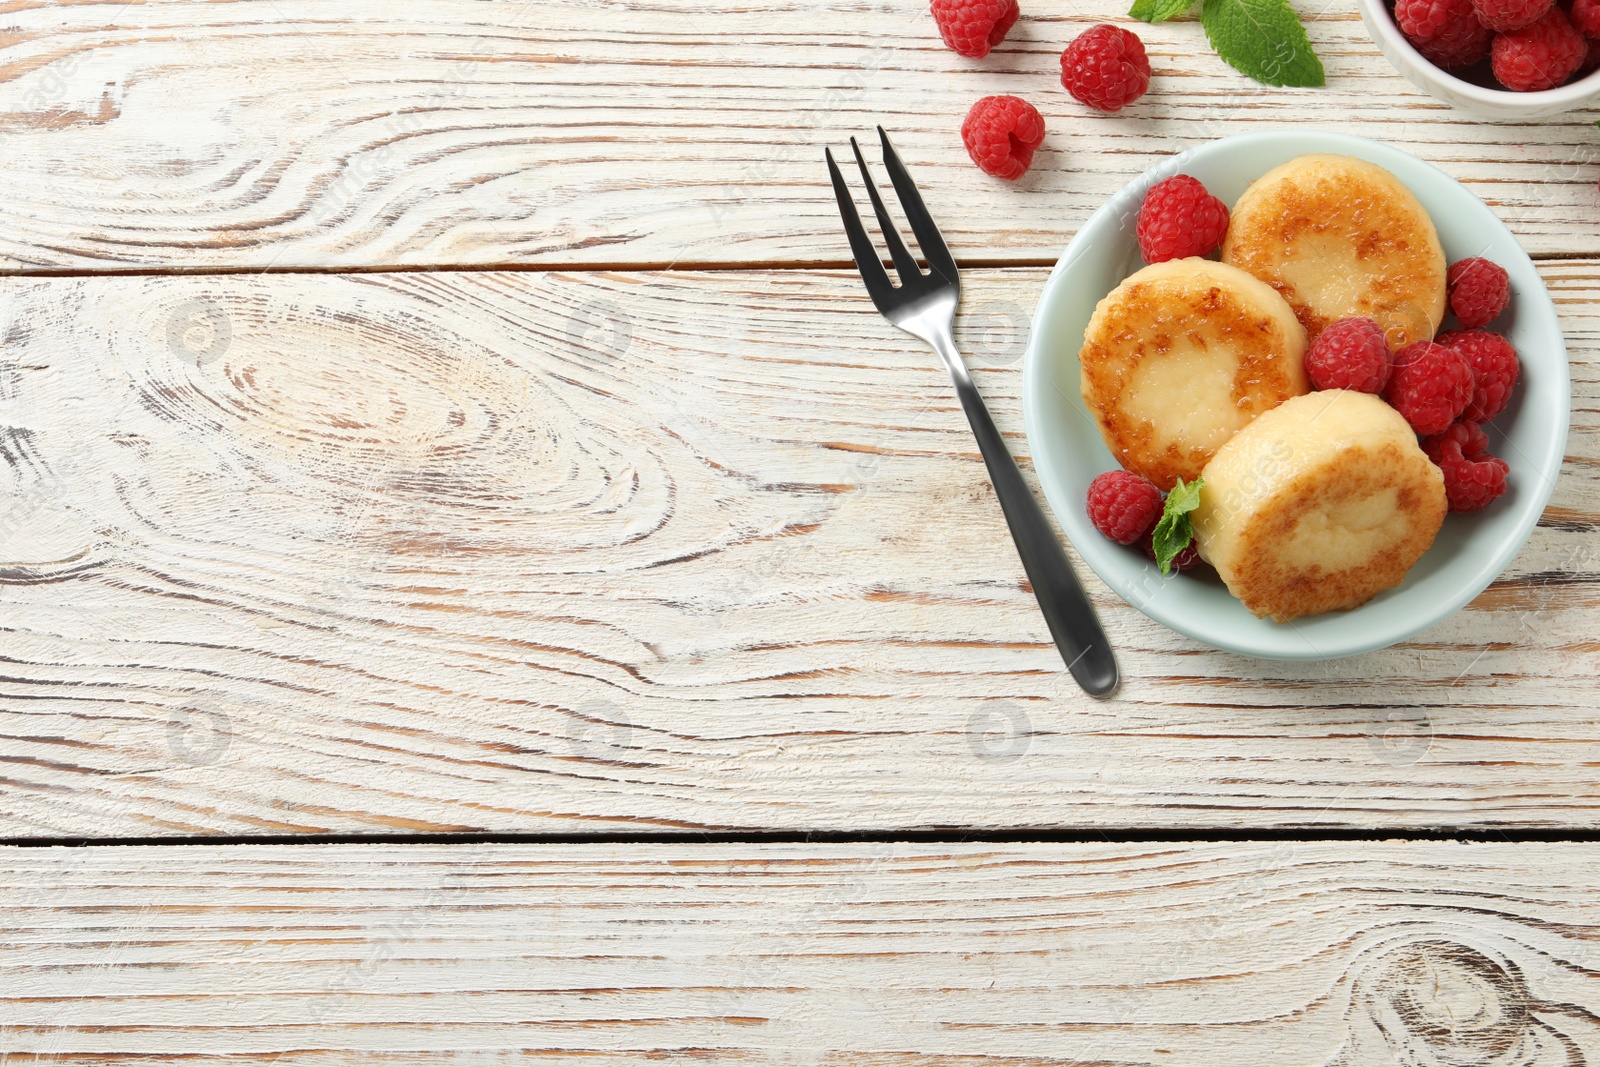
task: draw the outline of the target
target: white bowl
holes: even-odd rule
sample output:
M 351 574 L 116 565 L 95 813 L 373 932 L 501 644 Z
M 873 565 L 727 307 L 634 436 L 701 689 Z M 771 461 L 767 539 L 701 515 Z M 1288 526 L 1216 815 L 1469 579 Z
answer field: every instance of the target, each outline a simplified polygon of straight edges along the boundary
M 1563 459 L 1569 419 L 1569 385 L 1566 352 L 1554 306 L 1531 261 L 1505 226 L 1483 202 L 1438 169 L 1402 151 L 1364 138 L 1319 131 L 1246 133 L 1197 146 L 1149 169 L 1095 212 L 1071 241 L 1045 285 L 1035 316 L 1024 365 L 1023 401 L 1029 447 L 1042 488 L 1061 526 L 1086 563 L 1115 591 L 1150 617 L 1185 635 L 1221 648 L 1269 658 L 1318 659 L 1349 655 L 1392 645 L 1450 616 L 1488 587 L 1520 550 L 1548 502 Z M 1447 260 L 1483 255 L 1508 270 L 1513 294 L 1510 308 L 1491 327 L 1507 335 L 1521 355 L 1522 373 L 1508 408 L 1487 427 L 1491 450 L 1511 466 L 1507 493 L 1480 512 L 1448 515 L 1436 542 L 1400 584 L 1355 610 L 1312 616 L 1281 624 L 1253 617 L 1208 568 L 1164 578 L 1139 551 L 1111 542 L 1096 531 L 1084 511 L 1087 486 L 1096 475 L 1117 466 L 1080 397 L 1078 351 L 1095 304 L 1142 264 L 1134 231 L 1139 206 L 1151 184 L 1177 173 L 1191 174 L 1230 205 L 1259 176 L 1280 163 L 1309 152 L 1343 153 L 1365 159 L 1391 171 L 1417 195 L 1438 229 Z
M 1535 92 L 1520 92 L 1484 87 L 1459 78 L 1436 66 L 1417 51 L 1401 32 L 1384 0 L 1358 0 L 1361 17 L 1378 48 L 1396 69 L 1415 85 L 1439 99 L 1484 117 L 1504 119 L 1529 119 L 1556 114 L 1584 106 L 1600 96 L 1600 70 L 1553 89 Z

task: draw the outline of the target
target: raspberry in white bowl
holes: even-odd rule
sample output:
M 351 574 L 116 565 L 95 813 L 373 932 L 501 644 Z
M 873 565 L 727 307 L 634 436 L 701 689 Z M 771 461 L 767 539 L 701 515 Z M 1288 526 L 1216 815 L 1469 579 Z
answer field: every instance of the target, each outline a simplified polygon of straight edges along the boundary
M 1363 21 L 1383 55 L 1410 81 L 1436 97 L 1484 117 L 1509 119 L 1530 119 L 1584 107 L 1600 96 L 1600 0 L 1574 0 L 1570 17 L 1561 5 L 1542 0 L 1357 0 Z M 1493 26 L 1514 26 L 1528 19 L 1519 29 L 1500 31 Z

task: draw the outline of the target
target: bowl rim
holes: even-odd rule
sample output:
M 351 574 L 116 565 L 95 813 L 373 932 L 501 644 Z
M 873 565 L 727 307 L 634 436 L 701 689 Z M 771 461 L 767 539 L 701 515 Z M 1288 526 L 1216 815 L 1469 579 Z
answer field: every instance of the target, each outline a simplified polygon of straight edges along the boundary
M 1087 247 L 1107 224 L 1123 229 L 1114 219 L 1118 216 L 1131 217 L 1132 201 L 1157 180 L 1182 172 L 1186 162 L 1199 152 L 1315 137 L 1321 151 L 1352 153 L 1354 147 L 1379 157 L 1401 157 L 1434 172 L 1439 178 L 1479 201 L 1532 267 L 1537 279 L 1537 269 L 1503 220 L 1475 194 L 1439 168 L 1402 149 L 1369 138 L 1334 131 L 1296 129 L 1246 132 L 1200 143 L 1153 164 L 1122 187 L 1091 214 L 1073 235 L 1044 283 L 1032 317 L 1028 343 L 1024 353 L 1022 392 L 1025 432 L 1031 459 L 1041 488 L 1064 533 L 1070 528 L 1064 520 L 1059 487 L 1062 482 L 1050 450 L 1043 447 L 1043 424 L 1054 415 L 1046 410 L 1041 320 L 1063 286 L 1081 247 Z M 1394 628 L 1375 626 L 1367 637 L 1331 651 L 1316 647 L 1303 635 L 1304 648 L 1267 647 L 1189 626 L 1180 612 L 1175 616 L 1156 600 L 1136 605 L 1121 581 L 1097 568 L 1092 557 L 1098 553 L 1079 550 L 1080 558 L 1115 594 L 1145 615 L 1181 634 L 1215 648 L 1272 660 L 1320 660 L 1341 658 L 1387 648 L 1452 617 L 1498 578 L 1523 548 L 1551 498 L 1565 456 L 1571 413 L 1569 361 L 1559 317 L 1541 278 L 1537 293 L 1527 294 L 1555 324 L 1556 350 L 1550 355 L 1561 410 L 1554 412 L 1558 428 L 1546 451 L 1536 459 L 1552 474 L 1533 490 L 1511 534 L 1503 538 L 1453 594 L 1442 598 L 1412 621 Z
M 1383 35 L 1389 44 L 1401 51 L 1419 76 L 1442 85 L 1451 91 L 1480 104 L 1503 108 L 1547 108 L 1559 105 L 1575 107 L 1600 93 L 1600 67 L 1575 81 L 1546 90 L 1519 92 L 1507 89 L 1493 89 L 1464 80 L 1439 67 L 1417 50 L 1400 30 L 1385 0 L 1357 0 L 1360 8 L 1371 17 L 1364 20 L 1369 28 Z

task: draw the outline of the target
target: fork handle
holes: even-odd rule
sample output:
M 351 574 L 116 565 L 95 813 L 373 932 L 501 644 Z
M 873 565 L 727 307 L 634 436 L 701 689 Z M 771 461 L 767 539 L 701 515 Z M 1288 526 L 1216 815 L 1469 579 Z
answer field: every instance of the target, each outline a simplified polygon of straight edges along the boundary
M 1119 672 L 1109 641 L 1061 545 L 998 430 L 982 398 L 963 366 L 958 373 L 952 368 L 954 384 L 978 444 L 1028 578 L 1055 643 L 1075 680 L 1088 694 L 1099 697 L 1110 695 L 1119 683 Z

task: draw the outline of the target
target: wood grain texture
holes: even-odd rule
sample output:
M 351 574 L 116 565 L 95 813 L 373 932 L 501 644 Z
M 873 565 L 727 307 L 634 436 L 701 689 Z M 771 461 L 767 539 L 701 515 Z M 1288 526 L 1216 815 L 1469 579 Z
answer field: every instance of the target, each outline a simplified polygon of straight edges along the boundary
M 1128 680 L 1116 701 L 1096 704 L 1076 690 L 1049 642 L 965 424 L 937 360 L 875 316 L 847 273 L 451 274 L 12 279 L 3 282 L 0 530 L 0 833 L 27 837 L 478 830 L 1180 826 L 1597 826 L 1600 816 L 1594 761 L 1600 433 L 1597 423 L 1600 265 L 1565 261 L 1545 267 L 1573 350 L 1574 418 L 1568 461 L 1544 520 L 1507 573 L 1464 612 L 1403 645 L 1353 659 L 1305 664 L 1263 662 L 1204 648 L 1157 625 L 1090 580 Z M 1000 426 L 1024 452 L 1018 389 L 1027 316 L 1042 270 L 971 271 L 960 333 Z
M 1277 1067 L 1591 1067 L 1600 1060 L 1600 860 L 1596 846 L 1282 842 L 1277 844 L 953 846 L 211 846 L 10 850 L 0 854 L 0 891 L 11 904 L 0 942 L 0 1042 L 19 1063 L 266 1063 L 499 1063 L 527 1057 L 558 1063 L 698 1062 L 856 1065 L 1214 1067 L 1267 1062 Z
M 676 0 L 479 2 L 463 0 L 243 0 L 207 3 L 105 1 L 7 5 L 0 19 L 0 186 L 7 190 L 0 267 L 11 271 L 466 264 L 644 265 L 842 262 L 847 255 L 821 163 L 822 148 L 883 124 L 893 132 L 959 256 L 1009 261 L 1053 258 L 1086 217 L 1129 178 L 1168 154 L 1222 135 L 1270 128 L 1320 126 L 1382 138 L 1439 165 L 1492 205 L 1534 253 L 1600 253 L 1600 151 L 1589 110 L 1531 123 L 1489 123 L 1438 103 L 1404 81 L 1375 50 L 1351 5 L 1299 4 L 1330 79 L 1320 90 L 1269 89 L 1231 70 L 1211 52 L 1194 18 L 1140 29 L 1156 74 L 1148 96 L 1116 117 L 1090 113 L 1060 88 L 1058 55 L 1089 24 L 1120 16 L 1125 3 L 1030 2 L 1008 40 L 986 61 L 965 60 L 942 46 L 924 4 L 852 0 L 717 0 L 687 8 Z M 1016 188 L 981 175 L 966 158 L 957 130 L 973 100 L 995 92 L 1019 93 L 1042 109 L 1050 132 L 1030 174 Z

